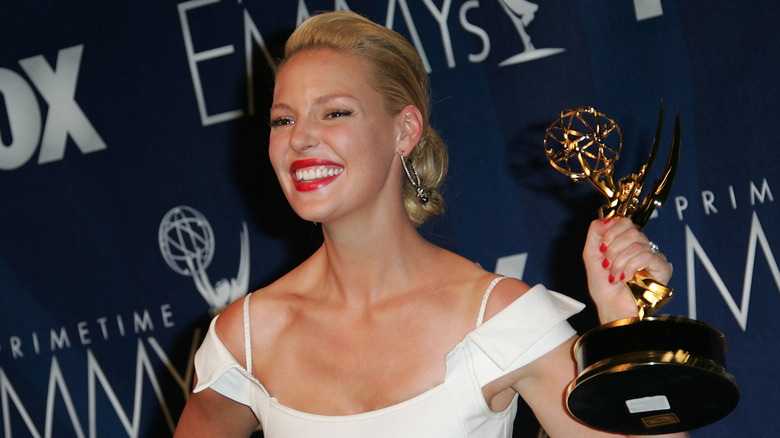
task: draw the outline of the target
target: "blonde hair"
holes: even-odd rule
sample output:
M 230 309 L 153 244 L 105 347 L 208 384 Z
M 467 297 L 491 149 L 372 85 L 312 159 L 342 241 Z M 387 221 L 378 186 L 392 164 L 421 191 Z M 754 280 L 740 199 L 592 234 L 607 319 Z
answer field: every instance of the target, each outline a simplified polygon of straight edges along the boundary
M 444 201 L 440 188 L 447 172 L 448 162 L 447 148 L 438 134 L 430 125 L 430 91 L 427 73 L 418 54 L 410 43 L 400 34 L 353 12 L 339 11 L 316 15 L 306 20 L 295 30 L 286 43 L 283 60 L 279 62 L 279 68 L 297 52 L 309 49 L 324 48 L 357 56 L 367 61 L 373 70 L 371 81 L 376 90 L 383 95 L 386 109 L 389 114 L 397 114 L 408 105 L 415 105 L 423 115 L 423 131 L 421 139 L 408 157 L 415 165 L 423 187 L 428 193 L 428 203 L 421 203 L 410 181 L 405 176 L 402 192 L 403 201 L 409 217 L 415 226 L 419 226 L 432 216 L 444 213 Z

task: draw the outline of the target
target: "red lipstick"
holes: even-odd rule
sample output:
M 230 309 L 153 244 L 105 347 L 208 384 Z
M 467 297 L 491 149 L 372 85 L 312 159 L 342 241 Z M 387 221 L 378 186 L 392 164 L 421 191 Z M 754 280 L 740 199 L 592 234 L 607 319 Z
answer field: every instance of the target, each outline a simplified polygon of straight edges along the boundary
M 334 181 L 343 171 L 343 166 L 331 161 L 317 158 L 297 160 L 290 165 L 290 173 L 296 190 L 304 192 L 312 191 L 320 188 Z

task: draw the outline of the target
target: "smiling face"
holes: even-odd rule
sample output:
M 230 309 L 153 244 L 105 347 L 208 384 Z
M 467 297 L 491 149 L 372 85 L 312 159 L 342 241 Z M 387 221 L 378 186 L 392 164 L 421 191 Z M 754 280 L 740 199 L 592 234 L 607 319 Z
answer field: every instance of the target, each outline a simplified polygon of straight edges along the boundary
M 271 111 L 271 126 L 269 154 L 273 167 L 288 200 L 298 215 L 307 220 L 326 223 L 351 212 L 368 210 L 378 212 L 389 203 L 400 205 L 400 172 L 390 172 L 402 146 L 399 141 L 404 123 L 399 115 L 391 115 L 385 110 L 384 99 L 369 83 L 371 71 L 367 63 L 355 56 L 326 49 L 310 49 L 297 53 L 285 62 L 278 72 Z

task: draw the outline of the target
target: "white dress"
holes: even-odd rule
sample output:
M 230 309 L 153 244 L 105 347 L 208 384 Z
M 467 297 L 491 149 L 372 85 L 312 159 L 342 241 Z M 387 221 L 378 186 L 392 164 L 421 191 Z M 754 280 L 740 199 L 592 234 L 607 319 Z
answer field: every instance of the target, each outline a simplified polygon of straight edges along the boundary
M 413 398 L 382 409 L 353 415 L 333 416 L 317 415 L 299 411 L 280 404 L 251 373 L 251 344 L 249 340 L 248 295 L 245 299 L 244 318 L 247 368 L 242 367 L 221 342 L 214 329 L 215 317 L 203 343 L 195 355 L 195 367 L 198 377 L 195 393 L 210 388 L 231 399 L 250 407 L 263 426 L 265 438 L 300 438 L 391 437 L 450 438 L 455 437 L 510 438 L 517 406 L 517 396 L 508 409 L 501 412 L 491 412 L 482 393 L 482 386 L 531 362 L 557 347 L 576 334 L 566 319 L 582 310 L 584 305 L 568 297 L 548 290 L 542 285 L 535 286 L 483 324 L 482 320 L 488 297 L 500 277 L 492 282 L 484 296 L 476 328 L 465 336 L 446 357 L 446 372 L 443 383 Z

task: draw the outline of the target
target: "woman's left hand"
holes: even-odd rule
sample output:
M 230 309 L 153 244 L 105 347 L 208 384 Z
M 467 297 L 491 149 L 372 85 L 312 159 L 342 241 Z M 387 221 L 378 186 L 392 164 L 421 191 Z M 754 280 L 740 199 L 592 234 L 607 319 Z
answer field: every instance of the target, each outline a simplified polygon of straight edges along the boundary
M 635 300 L 625 283 L 639 271 L 644 270 L 654 279 L 663 284 L 667 284 L 672 274 L 672 267 L 663 254 L 652 250 L 649 239 L 628 218 L 614 218 L 606 220 L 595 220 L 591 223 L 583 252 L 583 257 L 588 277 L 588 285 L 591 295 L 598 309 L 599 318 L 602 323 L 610 322 L 618 319 L 637 316 L 637 308 Z

